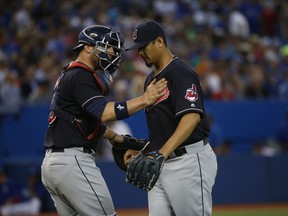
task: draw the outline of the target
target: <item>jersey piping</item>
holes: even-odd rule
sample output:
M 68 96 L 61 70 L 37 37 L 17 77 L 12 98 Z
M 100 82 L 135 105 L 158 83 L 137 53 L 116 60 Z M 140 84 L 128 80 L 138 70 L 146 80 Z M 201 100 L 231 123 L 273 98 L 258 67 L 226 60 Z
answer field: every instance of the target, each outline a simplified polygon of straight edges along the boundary
M 89 101 L 90 101 L 96 98 L 98 98 L 102 97 L 102 98 L 105 96 L 96 96 L 92 97 L 85 101 L 82 105 L 83 108 Z

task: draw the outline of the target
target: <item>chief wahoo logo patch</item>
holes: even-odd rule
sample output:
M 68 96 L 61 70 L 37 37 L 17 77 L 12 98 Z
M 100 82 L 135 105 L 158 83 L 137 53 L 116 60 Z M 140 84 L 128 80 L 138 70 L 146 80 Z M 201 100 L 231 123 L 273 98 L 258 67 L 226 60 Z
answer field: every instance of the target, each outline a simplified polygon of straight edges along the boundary
M 189 101 L 191 102 L 195 102 L 198 98 L 197 88 L 195 84 L 192 84 L 192 87 L 187 89 L 186 92 L 185 98 Z

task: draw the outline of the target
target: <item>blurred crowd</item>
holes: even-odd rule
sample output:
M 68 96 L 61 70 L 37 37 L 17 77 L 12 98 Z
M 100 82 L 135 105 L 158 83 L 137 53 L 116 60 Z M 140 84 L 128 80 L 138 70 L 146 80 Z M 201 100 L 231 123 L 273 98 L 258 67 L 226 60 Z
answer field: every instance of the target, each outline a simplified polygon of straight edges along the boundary
M 44 187 L 41 181 L 40 171 L 38 167 L 29 167 L 27 175 L 25 179 L 18 179 L 8 174 L 7 170 L 0 166 L 0 216 L 21 216 L 25 215 L 28 216 L 39 215 L 40 212 L 45 211 L 45 202 L 47 202 L 47 198 L 52 199 L 48 196 L 49 194 Z
M 288 2 L 281 0 L 233 0 L 229 1 L 221 0 L 148 0 L 144 1 L 132 0 L 95 0 L 91 1 L 73 0 L 0 0 L 0 114 L 19 112 L 23 104 L 35 105 L 49 102 L 54 84 L 62 67 L 75 58 L 72 48 L 77 42 L 79 32 L 88 25 L 99 24 L 110 26 L 122 32 L 124 36 L 126 47 L 132 43 L 132 30 L 138 23 L 147 18 L 159 21 L 164 27 L 167 33 L 169 47 L 174 54 L 185 59 L 195 70 L 199 74 L 205 93 L 206 99 L 217 100 L 241 100 L 246 99 L 259 100 L 263 99 L 288 100 Z M 120 100 L 142 95 L 144 79 L 149 71 L 135 52 L 130 51 L 125 53 L 125 57 L 120 67 L 116 73 L 114 82 L 112 86 L 112 96 Z

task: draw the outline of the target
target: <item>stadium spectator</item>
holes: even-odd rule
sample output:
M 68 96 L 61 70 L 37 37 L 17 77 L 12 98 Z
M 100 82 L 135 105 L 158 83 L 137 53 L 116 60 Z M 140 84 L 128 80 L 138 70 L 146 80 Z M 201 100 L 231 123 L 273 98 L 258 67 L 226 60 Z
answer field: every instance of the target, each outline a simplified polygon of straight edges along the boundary
M 14 204 L 19 202 L 21 198 L 20 195 L 20 187 L 16 180 L 7 175 L 3 167 L 0 167 L 0 209 L 5 205 L 10 204 Z
M 36 168 L 32 167 L 29 170 L 27 181 L 26 185 L 25 185 L 20 189 L 19 194 L 20 198 L 18 202 L 11 203 L 7 203 L 1 207 L 1 213 L 3 216 L 7 216 L 11 215 L 15 216 L 30 215 L 28 216 L 37 215 L 41 212 L 42 201 L 43 202 L 47 193 L 42 183 L 40 177 L 41 179 L 40 173 Z
M 52 92 L 50 88 L 50 84 L 48 80 L 40 80 L 37 82 L 38 84 L 37 88 L 34 89 L 29 96 L 27 102 L 29 103 L 27 104 L 34 105 L 47 104 L 50 102 L 52 94 L 51 94 Z
M 245 38 L 249 37 L 250 33 L 250 30 L 249 25 L 247 19 L 241 12 L 237 10 L 234 10 L 230 12 L 228 19 L 228 31 L 231 35 L 235 36 L 239 36 Z
M 280 122 L 278 127 L 277 130 L 276 138 L 275 138 L 277 142 L 278 142 L 281 147 L 281 148 L 284 153 L 288 153 L 288 109 L 285 114 L 285 116 L 281 122 Z
M 256 140 L 252 145 L 252 152 L 254 155 L 258 155 L 268 157 L 272 157 L 278 154 L 280 150 L 276 143 L 272 140 Z
M 72 43 L 77 37 L 74 32 L 88 25 L 95 23 L 113 26 L 121 29 L 129 44 L 129 37 L 133 27 L 144 17 L 156 19 L 163 24 L 167 33 L 167 39 L 172 45 L 171 49 L 179 56 L 185 58 L 196 69 L 200 69 L 204 59 L 211 62 L 218 71 L 211 70 L 200 76 L 201 80 L 207 88 L 207 99 L 224 100 L 228 97 L 219 97 L 219 92 L 226 92 L 229 88 L 235 95 L 234 100 L 267 98 L 287 100 L 287 61 L 280 50 L 287 42 L 287 23 L 282 21 L 288 16 L 284 11 L 288 6 L 288 2 L 272 0 L 262 2 L 258 0 L 248 1 L 244 0 L 236 1 L 230 1 L 224 4 L 220 1 L 208 1 L 162 0 L 141 2 L 132 0 L 117 1 L 91 2 L 84 4 L 76 0 L 59 2 L 55 1 L 30 1 L 18 2 L 3 0 L 0 4 L 1 11 L 0 20 L 0 52 L 4 55 L 9 72 L 15 74 L 21 89 L 22 99 L 26 102 L 37 86 L 37 81 L 40 75 L 49 81 L 49 85 L 53 86 L 59 70 L 56 65 L 65 65 L 73 53 L 71 51 Z M 137 89 L 140 79 L 139 74 L 147 72 L 138 62 L 129 69 L 131 73 L 126 73 L 127 67 L 119 67 L 119 79 L 125 79 L 129 83 L 127 87 L 128 95 L 132 93 L 132 85 L 134 81 Z M 258 81 L 244 72 L 251 69 L 250 64 L 258 64 L 259 70 L 263 77 Z M 126 62 L 135 62 L 136 55 L 126 54 Z M 213 91 L 218 91 L 215 98 Z M 273 41 L 278 41 L 276 46 Z M 276 63 L 279 67 L 272 66 Z M 195 70 L 199 73 L 203 72 Z
M 20 88 L 18 84 L 18 80 L 17 75 L 8 70 L 3 69 L 4 73 L 2 74 L 3 78 L 2 83 L 0 80 L 0 116 L 6 114 L 19 114 L 22 104 L 22 100 Z

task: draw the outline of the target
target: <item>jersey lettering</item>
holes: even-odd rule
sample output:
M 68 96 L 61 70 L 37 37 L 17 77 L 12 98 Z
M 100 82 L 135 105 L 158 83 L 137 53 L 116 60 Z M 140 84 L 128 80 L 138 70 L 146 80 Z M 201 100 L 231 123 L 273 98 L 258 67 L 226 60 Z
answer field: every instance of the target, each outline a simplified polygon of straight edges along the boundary
M 153 105 L 155 105 L 168 98 L 170 94 L 170 92 L 167 86 L 163 91 L 164 91 L 164 95 L 156 100 L 155 104 Z

